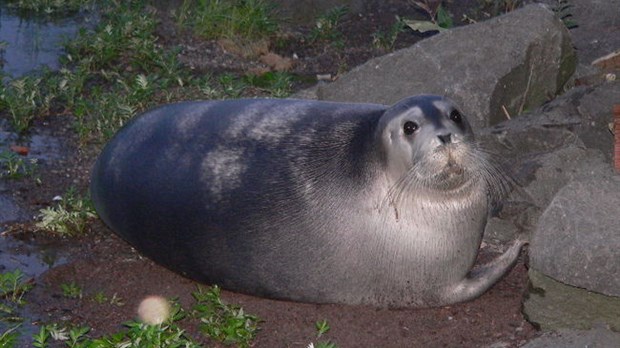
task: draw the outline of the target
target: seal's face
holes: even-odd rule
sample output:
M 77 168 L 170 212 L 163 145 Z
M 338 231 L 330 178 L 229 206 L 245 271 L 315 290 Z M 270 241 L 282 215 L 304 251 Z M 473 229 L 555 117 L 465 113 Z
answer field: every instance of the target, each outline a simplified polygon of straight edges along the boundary
M 467 120 L 450 100 L 437 96 L 417 96 L 403 100 L 386 111 L 380 121 L 379 129 L 389 177 L 399 186 L 416 185 L 416 189 L 425 189 L 435 191 L 449 191 L 460 190 L 476 178 L 475 172 L 479 162 L 471 128 Z

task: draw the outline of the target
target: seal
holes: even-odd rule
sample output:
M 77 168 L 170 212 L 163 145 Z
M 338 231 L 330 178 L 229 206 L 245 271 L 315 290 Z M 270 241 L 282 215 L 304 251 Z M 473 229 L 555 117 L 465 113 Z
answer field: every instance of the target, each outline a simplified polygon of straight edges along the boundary
M 524 242 L 516 239 L 505 252 L 489 263 L 473 269 L 490 207 L 502 184 L 502 177 L 476 143 L 468 121 L 450 100 L 435 95 L 410 96 L 392 106 L 314 101 L 265 99 L 185 102 L 163 106 L 139 115 L 122 128 L 104 148 L 92 170 L 91 195 L 101 220 L 143 254 L 168 268 L 199 281 L 258 296 L 314 303 L 363 304 L 382 307 L 423 307 L 444 305 L 476 298 L 498 280 L 515 262 Z

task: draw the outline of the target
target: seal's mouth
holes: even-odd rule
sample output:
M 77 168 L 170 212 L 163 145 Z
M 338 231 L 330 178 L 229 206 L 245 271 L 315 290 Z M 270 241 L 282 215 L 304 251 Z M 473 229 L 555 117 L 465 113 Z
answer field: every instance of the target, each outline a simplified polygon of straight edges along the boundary
M 455 149 L 446 149 L 438 153 L 440 160 L 437 164 L 437 170 L 433 176 L 433 180 L 437 189 L 440 189 L 445 191 L 449 191 L 457 189 L 465 185 L 469 180 L 470 176 L 469 172 L 462 162 L 463 160 L 461 156 L 460 157 Z

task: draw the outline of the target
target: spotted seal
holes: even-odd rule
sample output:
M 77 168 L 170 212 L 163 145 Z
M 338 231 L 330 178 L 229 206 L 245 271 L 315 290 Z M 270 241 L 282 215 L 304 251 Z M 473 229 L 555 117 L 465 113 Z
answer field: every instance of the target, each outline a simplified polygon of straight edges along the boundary
M 421 307 L 445 305 L 475 298 L 484 292 L 514 264 L 524 241 L 516 240 L 495 260 L 473 270 L 491 202 L 503 180 L 476 143 L 468 121 L 450 100 L 437 96 L 423 95 L 406 98 L 392 106 L 315 101 L 258 99 L 186 102 L 158 107 L 139 116 L 122 128 L 104 148 L 92 171 L 91 194 L 97 211 L 104 222 L 143 254 L 169 268 L 197 280 L 235 291 L 266 297 L 316 303 L 364 304 L 385 307 Z

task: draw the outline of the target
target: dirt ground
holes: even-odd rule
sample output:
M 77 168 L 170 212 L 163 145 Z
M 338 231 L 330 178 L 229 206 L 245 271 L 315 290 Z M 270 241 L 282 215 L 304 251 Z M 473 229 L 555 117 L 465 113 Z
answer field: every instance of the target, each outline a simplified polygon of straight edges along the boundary
M 502 342 L 495 347 L 517 347 L 538 334 L 521 313 L 522 300 L 527 286 L 526 267 L 523 254 L 521 260 L 511 272 L 483 296 L 471 302 L 434 309 L 378 309 L 360 306 L 318 305 L 269 300 L 223 291 L 224 301 L 241 305 L 246 311 L 261 317 L 260 331 L 254 342 L 254 347 L 307 347 L 310 342 L 317 342 L 314 322 L 326 319 L 332 328 L 321 340 L 329 340 L 341 347 L 480 347 Z M 192 304 L 191 293 L 196 290 L 197 284 L 143 258 L 96 219 L 92 222 L 88 234 L 76 239 L 64 239 L 28 232 L 32 225 L 12 225 L 13 237 L 35 245 L 62 245 L 68 254 L 66 263 L 52 267 L 36 280 L 36 287 L 27 296 L 33 323 L 66 322 L 93 327 L 90 336 L 95 337 L 122 329 L 122 323 L 135 317 L 138 303 L 147 295 L 154 294 L 177 298 L 186 309 Z M 370 36 L 379 28 L 385 28 L 392 24 L 395 16 L 424 18 L 408 1 L 370 1 L 365 16 L 348 15 L 341 26 L 346 43 L 342 51 L 323 45 L 310 45 L 297 40 L 309 31 L 309 27 L 291 27 L 290 44 L 275 51 L 284 56 L 298 55 L 293 72 L 303 77 L 329 73 L 334 76 L 384 52 L 372 48 Z M 36 185 L 30 179 L 8 183 L 17 201 L 34 215 L 38 210 L 51 204 L 51 198 L 65 192 L 71 185 L 86 191 L 89 172 L 99 148 L 97 145 L 80 147 L 71 130 L 71 117 L 58 117 L 37 121 L 31 133 L 49 135 L 62 139 L 62 159 L 40 163 L 39 169 L 42 185 Z M 169 19 L 162 15 L 161 41 L 167 45 L 183 44 L 182 61 L 200 71 L 218 71 L 241 72 L 261 64 L 249 59 L 244 59 L 224 51 L 217 43 L 201 41 L 166 24 Z M 68 299 L 62 296 L 60 284 L 74 282 L 83 287 L 83 299 Z M 451 1 L 448 8 L 457 19 L 472 8 L 476 1 Z M 108 296 L 115 294 L 123 300 L 124 305 L 99 304 L 91 299 L 100 290 Z M 396 48 L 407 46 L 424 37 L 408 31 L 400 34 Z M 188 334 L 208 346 L 216 345 L 199 334 L 195 323 L 187 323 Z M 482 261 L 490 259 L 492 253 L 484 251 L 480 257 Z M 296 89 L 308 86 L 309 82 L 297 82 Z

